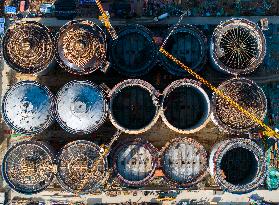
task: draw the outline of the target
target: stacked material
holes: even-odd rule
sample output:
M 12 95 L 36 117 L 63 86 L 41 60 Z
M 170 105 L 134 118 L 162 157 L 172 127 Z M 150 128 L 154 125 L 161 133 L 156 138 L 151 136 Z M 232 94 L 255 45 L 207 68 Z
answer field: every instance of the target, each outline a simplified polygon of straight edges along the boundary
M 100 157 L 100 147 L 97 145 L 91 142 L 83 140 L 79 140 L 70 143 L 65 146 L 60 152 L 58 156 L 57 163 L 57 178 L 62 187 L 66 190 L 73 193 L 86 194 L 93 192 L 100 187 L 104 178 L 107 163 L 105 158 Z
M 49 186 L 53 179 L 54 175 L 54 155 L 50 148 L 45 144 L 41 142 L 28 141 L 24 141 L 16 144 L 9 148 L 4 157 L 2 164 L 2 171 L 3 177 L 10 187 L 16 191 L 25 194 L 34 194 L 44 190 Z
M 96 24 L 92 22 L 84 20 L 75 20 L 69 22 L 62 27 L 61 27 L 57 38 L 56 47 L 56 57 L 59 65 L 71 73 L 81 75 L 88 74 L 107 66 L 106 56 L 107 48 L 106 40 L 106 36 L 102 29 Z
M 244 109 L 250 113 L 256 116 L 258 119 L 263 120 L 265 116 L 267 109 L 267 103 L 265 95 L 263 91 L 257 84 L 250 80 L 243 78 L 234 78 L 224 82 L 217 88 L 220 90 L 227 96 L 229 97 L 237 103 Z M 258 125 L 250 118 L 236 108 L 229 104 L 230 103 L 218 95 L 214 94 L 212 99 L 213 111 L 213 122 L 221 129 L 228 132 L 233 133 L 237 133 L 252 132 Z
M 26 22 L 22 21 L 17 23 L 12 24 L 8 29 L 3 39 L 3 55 L 5 60 L 10 67 L 18 72 L 31 74 L 38 73 L 48 68 L 50 64 L 54 58 L 55 50 L 52 36 L 49 30 L 43 25 L 37 22 Z

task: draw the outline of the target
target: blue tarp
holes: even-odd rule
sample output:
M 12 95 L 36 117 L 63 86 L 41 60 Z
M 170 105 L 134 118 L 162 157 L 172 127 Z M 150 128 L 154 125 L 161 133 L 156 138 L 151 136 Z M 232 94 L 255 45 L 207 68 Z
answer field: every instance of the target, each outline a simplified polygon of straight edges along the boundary
M 90 4 L 95 3 L 95 0 L 80 0 L 79 3 L 82 4 Z
M 16 7 L 12 6 L 5 6 L 4 9 L 4 13 L 7 14 L 16 14 Z

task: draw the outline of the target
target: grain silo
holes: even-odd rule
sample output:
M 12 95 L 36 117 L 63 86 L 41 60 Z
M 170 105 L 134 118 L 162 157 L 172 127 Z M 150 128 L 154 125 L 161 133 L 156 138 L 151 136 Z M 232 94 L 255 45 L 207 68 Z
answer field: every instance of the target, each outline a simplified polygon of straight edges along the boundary
M 56 118 L 61 127 L 67 131 L 74 134 L 87 134 L 91 133 L 96 130 L 103 124 L 106 119 L 108 109 L 106 100 L 104 92 L 101 87 L 96 85 L 89 81 L 71 81 L 62 87 L 57 94 L 56 101 Z
M 164 47 L 164 49 L 195 71 L 197 72 L 201 70 L 203 65 L 206 61 L 207 47 L 207 39 L 203 33 L 197 28 L 193 26 L 187 25 L 180 26 L 176 27 L 168 38 Z M 164 67 L 173 75 L 184 76 L 189 73 L 183 69 L 171 60 L 166 57 L 166 56 L 161 54 L 160 57 Z M 173 30 L 172 26 L 170 29 Z M 169 30 L 168 34 L 171 32 Z
M 265 154 L 262 148 L 258 146 L 255 142 L 249 139 L 240 138 L 236 138 L 220 142 L 214 146 L 210 156 L 209 167 L 210 165 L 210 172 L 219 186 L 226 191 L 240 194 L 252 191 L 258 188 L 262 184 L 264 183 L 266 175 L 266 167 Z
M 29 22 L 21 21 L 13 24 L 9 27 L 4 36 L 3 41 L 3 56 L 8 65 L 13 69 L 18 72 L 22 73 L 33 74 L 38 73 L 45 70 L 50 66 L 54 59 L 55 51 L 53 39 L 52 35 L 47 27 L 37 22 Z
M 88 194 L 93 192 L 97 190 L 102 184 L 102 180 L 104 179 L 107 163 L 106 158 L 100 158 L 100 152 L 101 150 L 99 146 L 92 142 L 83 140 L 77 140 L 79 141 L 74 141 L 65 145 L 59 153 L 57 160 L 57 178 L 62 187 L 66 190 L 73 193 L 82 194 Z
M 92 22 L 85 20 L 73 20 L 61 27 L 56 40 L 56 58 L 60 66 L 65 69 L 69 72 L 74 74 L 83 75 L 91 73 L 99 69 L 105 69 L 109 65 L 106 60 L 107 44 L 106 40 L 106 36 L 103 30 L 96 24 Z
M 224 72 L 237 75 L 242 74 L 246 74 L 254 71 L 262 62 L 265 56 L 266 52 L 266 43 L 264 35 L 261 29 L 254 23 L 246 19 L 240 18 L 234 18 L 221 23 L 221 24 L 216 27 L 213 34 L 211 44 L 211 57 L 213 61 L 216 66 L 216 68 Z
M 49 146 L 41 142 L 31 141 L 24 141 L 15 144 L 9 148 L 4 157 L 2 164 L 2 173 L 3 177 L 9 186 L 14 190 L 20 193 L 27 194 L 34 194 L 40 192 L 44 190 L 49 186 L 52 181 L 55 174 L 54 154 Z
M 132 26 L 127 26 L 122 29 L 118 34 L 117 40 L 113 41 L 111 51 L 111 62 L 113 63 L 113 67 L 120 73 L 131 77 L 144 75 L 151 69 L 153 68 L 156 62 L 156 58 L 158 53 L 157 48 L 153 40 L 153 35 L 148 29 L 143 26 L 139 25 L 130 25 Z
M 151 144 L 145 140 L 141 138 L 137 138 L 131 139 L 124 140 L 119 142 L 114 148 L 112 152 L 114 170 L 117 176 L 118 180 L 122 183 L 127 186 L 136 187 L 142 186 L 148 184 L 153 177 L 158 164 L 158 150 Z
M 207 162 L 207 154 L 205 148 L 200 144 L 196 141 L 190 138 L 185 138 L 179 137 L 174 139 L 169 142 L 162 148 L 161 153 L 161 166 L 166 178 L 170 181 L 177 186 L 182 187 L 188 187 L 193 185 L 197 183 L 202 180 L 205 176 L 207 172 L 208 163 Z
M 158 98 L 159 94 L 152 85 L 145 81 L 137 79 L 128 79 L 116 85 L 111 91 L 109 95 L 110 99 L 109 110 L 109 116 L 112 123 L 116 128 L 126 133 L 133 134 L 138 134 L 146 131 L 152 127 L 156 122 L 159 116 L 159 107 L 160 107 Z
M 220 90 L 238 104 L 244 109 L 250 113 L 255 115 L 258 119 L 263 120 L 265 116 L 267 109 L 267 101 L 265 95 L 263 91 L 256 83 L 251 80 L 244 78 L 234 78 L 229 80 L 222 83 L 218 88 Z M 257 123 L 236 108 L 232 106 L 229 102 L 224 99 L 216 94 L 214 94 L 212 100 L 213 113 L 212 118 L 213 122 L 222 130 L 227 132 L 234 133 L 253 132 L 256 127 L 257 129 Z
M 163 99 L 161 105 L 162 110 L 161 115 L 163 120 L 169 128 L 175 131 L 183 134 L 187 134 L 195 132 L 201 129 L 206 125 L 209 120 L 210 112 L 211 111 L 209 98 L 206 92 L 202 89 L 201 84 L 196 81 L 188 79 L 183 79 L 172 82 L 164 91 L 163 94 Z
M 48 88 L 34 81 L 22 81 L 10 87 L 8 91 L 4 95 L 2 103 L 2 112 L 3 118 L 7 125 L 12 129 L 18 133 L 25 134 L 36 134 L 41 132 L 48 128 L 52 124 L 54 117 L 54 101 L 52 93 L 50 92 Z

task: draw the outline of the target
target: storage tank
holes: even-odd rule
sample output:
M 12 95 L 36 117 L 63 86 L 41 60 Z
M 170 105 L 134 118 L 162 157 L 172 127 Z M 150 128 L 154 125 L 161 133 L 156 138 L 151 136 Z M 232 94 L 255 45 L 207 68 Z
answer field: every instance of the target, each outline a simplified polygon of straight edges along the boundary
M 54 155 L 51 148 L 43 142 L 29 141 L 23 141 L 15 144 L 8 149 L 3 159 L 2 166 L 2 173 L 3 177 L 8 185 L 14 190 L 20 193 L 25 194 L 34 194 L 40 192 L 44 190 L 49 186 L 52 181 L 55 174 Z
M 109 108 L 109 116 L 112 123 L 116 128 L 126 133 L 133 134 L 138 134 L 146 131 L 152 127 L 156 122 L 159 116 L 159 107 L 160 107 L 158 98 L 159 94 L 152 85 L 145 81 L 137 79 L 128 79 L 116 85 L 111 91 L 109 95 L 110 99 Z
M 114 41 L 111 46 L 111 62 L 113 63 L 113 67 L 120 73 L 131 77 L 144 75 L 153 68 L 156 63 L 156 58 L 158 53 L 157 48 L 153 40 L 153 35 L 148 29 L 143 26 L 139 25 L 131 25 L 123 28 L 118 34 L 118 39 Z
M 210 164 L 210 172 L 219 186 L 226 191 L 240 194 L 249 192 L 254 190 L 264 183 L 266 175 L 266 167 L 265 154 L 262 148 L 259 147 L 256 143 L 249 139 L 240 138 L 236 138 L 220 142 L 214 146 L 210 155 L 209 166 Z
M 251 80 L 244 78 L 234 78 L 224 82 L 220 85 L 219 85 L 218 89 L 237 103 L 244 109 L 250 113 L 255 115 L 258 119 L 263 120 L 267 111 L 267 101 L 265 95 L 263 91 L 256 83 Z M 213 111 L 212 119 L 215 124 L 222 130 L 228 132 L 237 134 L 238 133 L 244 133 L 253 132 L 259 125 L 236 108 L 229 104 L 230 103 L 218 95 L 214 94 L 212 99 Z
M 74 141 L 64 146 L 59 153 L 57 160 L 57 177 L 58 181 L 63 188 L 67 191 L 74 193 L 81 194 L 87 194 L 91 193 L 95 191 L 102 185 L 102 181 L 104 177 L 107 166 L 107 162 L 106 158 L 99 158 L 101 150 L 99 146 L 92 142 L 83 140 L 77 140 L 79 141 Z
M 210 112 L 211 111 L 209 98 L 206 92 L 202 88 L 200 83 L 196 81 L 188 79 L 183 79 L 172 82 L 164 91 L 163 94 L 163 99 L 161 105 L 161 115 L 164 122 L 169 128 L 175 131 L 183 134 L 187 134 L 197 132 L 205 126 L 209 120 Z
M 37 22 L 31 22 L 21 21 L 12 24 L 8 29 L 5 34 L 3 40 L 3 56 L 8 65 L 17 72 L 29 74 L 35 74 L 47 69 L 53 61 L 55 52 L 54 44 L 52 35 L 47 27 Z
M 103 124 L 106 119 L 108 108 L 107 103 L 104 92 L 102 88 L 89 81 L 71 81 L 65 85 L 58 91 L 56 99 L 56 119 L 62 128 L 71 133 L 76 134 L 87 134 L 91 133 L 96 130 Z
M 143 186 L 149 183 L 153 176 L 157 167 L 158 163 L 158 150 L 151 144 L 145 140 L 141 138 L 137 138 L 133 139 L 130 138 L 119 142 L 113 149 L 112 153 L 114 170 L 117 176 L 118 180 L 122 183 L 127 186 L 137 186 L 135 187 Z
M 171 34 L 168 38 L 164 47 L 164 49 L 182 62 L 196 72 L 201 71 L 202 67 L 206 60 L 207 48 L 207 39 L 203 33 L 197 28 L 193 26 L 187 25 L 181 25 L 176 28 Z M 166 57 L 166 56 L 161 53 L 160 58 L 163 65 L 167 70 L 169 72 L 174 75 L 180 76 L 184 76 L 189 73 L 183 69 L 171 60 Z M 170 27 L 168 35 L 173 28 L 174 27 Z
M 241 74 L 245 74 L 253 72 L 262 62 L 265 56 L 266 52 L 266 43 L 264 35 L 261 29 L 254 23 L 246 19 L 240 18 L 234 18 L 221 23 L 215 29 L 212 38 L 211 43 L 211 47 L 210 51 L 212 60 L 216 66 L 216 68 L 224 72 L 237 75 Z
M 54 99 L 52 94 L 47 87 L 40 84 L 34 81 L 22 81 L 10 87 L 8 91 L 4 95 L 2 103 L 2 112 L 3 118 L 7 125 L 13 130 L 18 133 L 25 134 L 36 134 L 40 133 L 46 129 L 52 124 L 54 117 Z
M 57 36 L 56 49 L 56 58 L 60 66 L 68 71 L 68 72 L 79 75 L 83 75 L 91 73 L 99 69 L 105 69 L 108 65 L 106 58 L 107 47 L 106 36 L 102 29 L 96 24 L 92 22 L 85 20 L 73 20 L 61 27 Z
M 197 183 L 202 180 L 205 176 L 207 172 L 208 163 L 207 162 L 207 154 L 205 148 L 200 144 L 196 141 L 190 138 L 185 138 L 179 137 L 174 139 L 169 142 L 162 148 L 161 153 L 161 164 L 162 170 L 166 178 L 173 183 L 178 186 L 187 187 L 191 186 Z

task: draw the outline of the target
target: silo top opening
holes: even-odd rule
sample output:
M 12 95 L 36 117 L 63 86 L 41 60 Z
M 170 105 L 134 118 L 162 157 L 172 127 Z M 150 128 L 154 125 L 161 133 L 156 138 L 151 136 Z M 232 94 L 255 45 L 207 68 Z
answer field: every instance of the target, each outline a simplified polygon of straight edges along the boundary
M 233 74 L 246 74 L 251 72 L 255 70 L 262 62 L 264 58 L 266 51 L 266 43 L 265 38 L 262 32 L 258 26 L 254 23 L 245 19 L 232 19 L 222 23 L 215 29 L 212 40 L 212 46 L 211 50 L 213 59 L 218 68 L 226 72 Z
M 180 26 L 174 30 L 174 32 L 170 35 L 164 48 L 171 54 L 176 58 L 183 62 L 193 70 L 198 71 L 202 69 L 201 64 L 205 61 L 206 49 L 206 44 L 207 40 L 203 33 L 193 26 L 188 25 L 186 26 Z M 172 61 L 168 59 L 165 55 L 160 55 L 165 65 L 169 72 L 175 75 L 185 76 L 188 72 L 184 70 L 179 66 Z
M 225 180 L 234 185 L 238 185 L 240 186 L 248 183 L 252 181 L 256 175 L 257 173 L 257 160 L 252 152 L 247 149 L 240 147 L 229 150 L 230 151 L 226 152 L 222 158 L 220 168 L 223 172 L 225 179 Z
M 164 92 L 164 96 L 162 105 L 163 113 L 163 119 L 166 124 L 172 129 L 178 132 L 183 133 L 190 133 L 195 132 L 202 128 L 206 123 L 210 113 L 210 101 L 205 91 L 200 87 L 196 81 L 191 80 L 187 79 L 183 79 L 174 82 L 166 88 Z
M 266 163 L 264 150 L 260 147 L 253 141 L 249 139 L 241 138 L 235 138 L 221 142 L 213 147 L 213 150 L 210 156 L 210 168 L 211 174 L 215 179 L 218 184 L 225 190 L 229 192 L 236 193 L 246 193 L 252 191 L 256 189 L 264 182 L 266 175 Z
M 114 153 L 114 165 L 119 178 L 123 182 L 128 185 L 133 186 L 140 186 L 146 184 L 154 174 L 157 164 L 156 158 L 157 154 L 154 147 L 150 144 L 139 139 L 128 142 L 122 143 L 119 145 Z
M 62 127 L 66 130 L 72 133 L 90 133 L 98 129 L 101 124 L 105 121 L 107 114 L 107 106 L 105 97 L 103 92 L 101 88 L 92 83 L 88 81 L 71 81 L 62 87 L 58 93 L 56 103 L 56 108 L 57 120 Z
M 49 30 L 43 25 L 37 22 L 24 22 L 16 23 L 10 26 L 5 35 L 3 39 L 3 54 L 4 58 L 9 66 L 18 72 L 32 74 L 40 72 L 47 68 L 52 61 L 54 57 L 55 51 L 54 47 L 53 38 Z
M 5 94 L 3 100 L 2 109 L 3 117 L 6 123 L 14 130 L 19 133 L 26 134 L 34 134 L 39 133 L 46 129 L 53 121 L 53 109 L 54 105 L 53 96 L 48 88 L 36 82 L 32 81 L 21 81 L 10 88 Z
M 135 79 L 125 81 L 119 84 L 113 89 L 111 93 L 110 106 L 110 117 L 114 125 L 120 129 L 128 133 L 137 133 L 145 131 L 155 124 L 156 120 L 158 116 L 158 107 L 157 91 L 148 83 L 144 81 Z
M 27 141 L 13 145 L 7 152 L 4 157 L 2 167 L 3 172 L 3 176 L 6 181 L 10 187 L 18 192 L 25 194 L 34 194 L 44 190 L 50 185 L 54 176 L 54 159 L 52 153 L 47 146 L 39 142 L 35 142 Z
M 84 20 L 75 20 L 69 22 L 60 29 L 57 39 L 57 43 L 56 47 L 57 51 L 57 58 L 60 65 L 68 71 L 72 73 L 80 75 L 92 73 L 96 70 L 101 68 L 105 65 L 106 61 L 106 50 L 107 52 L 106 38 L 105 34 L 99 26 L 92 22 Z
M 58 180 L 64 189 L 73 193 L 86 194 L 90 193 L 95 190 L 99 188 L 104 177 L 104 173 L 106 168 L 106 159 L 100 159 L 100 147 L 93 143 L 88 141 L 80 140 L 69 143 L 65 146 L 59 154 L 58 159 Z
M 243 78 L 234 78 L 223 83 L 218 87 L 224 94 L 228 96 L 237 103 L 243 108 L 254 115 L 263 120 L 265 116 L 267 109 L 267 104 L 265 95 L 263 91 L 257 84 L 250 80 Z M 232 133 L 247 132 L 253 131 L 253 129 L 258 125 L 253 120 L 235 108 L 222 98 L 214 94 L 213 99 L 213 121 L 218 125 L 224 130 Z
M 118 35 L 118 39 L 113 42 L 112 47 L 111 55 L 112 61 L 116 70 L 122 74 L 129 76 L 140 76 L 145 74 L 155 65 L 156 61 L 157 52 L 156 47 L 153 41 L 151 32 L 146 28 L 142 26 L 138 25 L 134 25 L 132 26 L 128 26 L 121 30 Z
M 194 184 L 204 177 L 204 174 L 207 168 L 207 155 L 204 147 L 197 142 L 189 138 L 178 138 L 173 140 L 169 143 L 167 145 L 163 150 L 161 159 L 162 163 L 163 170 L 168 179 L 174 182 L 184 186 L 189 186 Z

